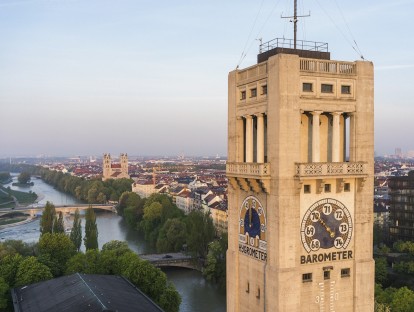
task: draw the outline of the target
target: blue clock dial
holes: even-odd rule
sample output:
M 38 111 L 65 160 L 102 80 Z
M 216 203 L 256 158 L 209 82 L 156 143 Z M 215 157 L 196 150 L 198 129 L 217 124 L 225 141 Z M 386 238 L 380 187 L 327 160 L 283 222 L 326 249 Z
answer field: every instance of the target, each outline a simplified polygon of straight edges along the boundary
M 247 232 L 251 238 L 252 237 L 260 236 L 261 227 L 260 220 L 259 216 L 256 210 L 252 208 L 249 208 L 245 215 L 244 220 L 244 226 L 245 232 Z

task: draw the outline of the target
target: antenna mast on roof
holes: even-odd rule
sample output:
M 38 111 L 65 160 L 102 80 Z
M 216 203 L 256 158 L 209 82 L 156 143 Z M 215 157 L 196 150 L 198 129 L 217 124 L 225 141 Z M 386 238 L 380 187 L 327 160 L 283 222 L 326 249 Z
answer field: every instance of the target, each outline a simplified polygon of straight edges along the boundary
M 289 20 L 294 23 L 294 48 L 296 51 L 297 35 L 297 27 L 298 17 L 309 17 L 310 15 L 310 11 L 308 15 L 304 15 L 298 16 L 297 13 L 297 0 L 294 0 L 294 15 L 292 16 L 283 16 L 282 14 L 281 18 L 293 18 L 293 20 Z

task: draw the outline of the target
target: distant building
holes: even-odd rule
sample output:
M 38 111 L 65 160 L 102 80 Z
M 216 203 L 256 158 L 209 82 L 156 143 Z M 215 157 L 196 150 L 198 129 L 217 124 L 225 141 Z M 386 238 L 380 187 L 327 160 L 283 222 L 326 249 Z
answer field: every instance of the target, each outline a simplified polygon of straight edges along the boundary
M 390 239 L 390 243 L 400 240 L 406 241 L 410 240 L 414 240 L 414 171 L 410 171 L 408 176 L 390 177 L 388 182 L 388 186 L 390 190 L 390 222 L 391 222 L 389 230 Z
M 110 179 L 118 179 L 125 178 L 129 179 L 130 177 L 128 173 L 128 157 L 126 153 L 124 154 L 125 153 L 120 154 L 120 163 L 112 163 L 111 156 L 109 153 L 108 154 L 104 154 L 103 159 L 103 175 L 102 180 L 104 181 Z

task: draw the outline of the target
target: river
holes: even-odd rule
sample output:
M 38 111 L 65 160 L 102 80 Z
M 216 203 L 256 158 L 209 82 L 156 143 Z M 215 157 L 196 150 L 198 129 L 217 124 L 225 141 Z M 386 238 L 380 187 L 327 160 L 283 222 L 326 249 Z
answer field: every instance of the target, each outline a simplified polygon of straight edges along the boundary
M 186 269 L 171 269 L 163 270 L 167 275 L 168 280 L 172 282 L 182 297 L 182 302 L 180 307 L 180 311 L 185 312 L 219 312 L 226 311 L 226 301 L 225 294 L 219 290 L 217 286 L 205 280 L 202 276 L 200 272 Z M 141 235 L 137 232 L 129 228 L 121 217 L 113 213 L 101 211 L 96 211 L 98 231 L 99 233 L 98 239 L 99 247 L 111 240 L 115 240 L 126 241 L 131 249 L 139 254 L 152 252 Z M 69 195 L 63 193 L 55 189 L 41 180 L 33 178 L 34 185 L 30 187 L 15 187 L 10 184 L 5 186 L 9 186 L 13 189 L 27 192 L 31 190 L 39 195 L 39 204 L 44 204 L 48 201 L 52 202 L 56 205 L 67 205 L 80 203 L 77 199 Z M 18 226 L 7 228 L 0 231 L 0 237 L 1 241 L 9 239 L 18 239 L 27 242 L 33 242 L 38 241 L 40 233 L 39 219 L 32 222 Z M 17 174 L 12 174 L 14 183 L 17 179 Z

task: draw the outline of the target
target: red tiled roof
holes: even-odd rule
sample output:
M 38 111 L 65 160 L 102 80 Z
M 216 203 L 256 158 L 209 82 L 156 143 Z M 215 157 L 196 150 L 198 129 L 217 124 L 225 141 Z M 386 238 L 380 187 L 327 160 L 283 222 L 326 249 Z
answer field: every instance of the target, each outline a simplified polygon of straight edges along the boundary
M 111 164 L 111 168 L 121 168 L 121 164 Z

